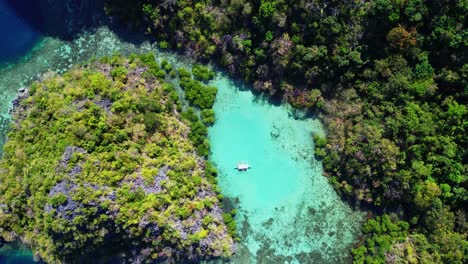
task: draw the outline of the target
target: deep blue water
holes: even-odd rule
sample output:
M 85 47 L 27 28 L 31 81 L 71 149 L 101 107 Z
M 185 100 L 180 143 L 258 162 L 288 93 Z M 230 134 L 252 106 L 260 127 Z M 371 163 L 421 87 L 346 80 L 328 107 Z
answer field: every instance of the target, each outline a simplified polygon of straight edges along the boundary
M 1 38 L 0 45 L 0 67 L 6 63 L 12 62 L 20 58 L 29 52 L 40 39 L 41 35 L 36 28 L 32 26 L 21 16 L 19 16 L 6 0 L 0 0 L 0 34 Z

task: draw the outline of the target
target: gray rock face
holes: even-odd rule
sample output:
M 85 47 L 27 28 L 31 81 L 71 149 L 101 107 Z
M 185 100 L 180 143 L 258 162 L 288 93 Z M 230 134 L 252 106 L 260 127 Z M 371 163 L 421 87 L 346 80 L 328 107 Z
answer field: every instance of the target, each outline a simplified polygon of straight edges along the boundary
M 81 164 L 76 164 L 68 173 L 69 179 L 59 182 L 52 187 L 49 192 L 49 197 L 53 197 L 62 194 L 67 197 L 66 201 L 58 206 L 54 206 L 50 204 L 46 204 L 44 208 L 45 212 L 50 212 L 54 209 L 56 210 L 57 216 L 72 221 L 77 216 L 82 214 L 80 210 L 88 206 L 99 206 L 98 202 L 91 200 L 86 205 L 80 202 L 73 200 L 73 196 L 80 185 L 76 183 L 76 176 L 82 172 Z M 66 170 L 73 155 L 76 153 L 86 154 L 87 152 L 82 148 L 75 146 L 67 146 L 59 162 L 59 165 L 57 169 L 58 172 Z M 88 188 L 93 191 L 105 191 L 110 188 L 103 186 L 99 186 L 95 184 L 85 183 L 84 187 Z M 101 197 L 100 202 L 110 199 L 115 200 L 116 198 L 115 191 L 111 191 L 106 194 L 105 197 Z
M 21 101 L 29 96 L 29 90 L 26 88 L 20 88 L 18 91 L 18 95 L 16 97 L 13 101 L 13 108 L 15 108 L 19 107 Z
M 111 110 L 112 102 L 110 99 L 106 98 L 100 100 L 96 102 L 95 101 L 96 105 L 97 105 L 107 112 L 108 114 Z
M 49 193 L 49 197 L 53 197 L 60 194 L 64 194 L 67 198 L 67 201 L 55 208 L 50 204 L 46 204 L 45 209 L 44 207 L 45 212 L 51 212 L 53 208 L 57 210 L 57 214 L 66 219 L 70 221 L 74 219 L 78 214 L 77 209 L 83 208 L 83 205 L 72 200 L 73 191 L 78 187 L 76 184 L 68 182 L 62 181 L 53 186 Z
M 16 117 L 14 121 L 14 124 L 18 125 L 19 124 L 21 120 L 25 119 L 27 112 L 27 107 L 22 107 L 21 105 L 21 101 L 29 97 L 29 90 L 26 88 L 20 88 L 16 97 L 12 102 L 13 106 L 9 111 L 9 114 Z
M 69 162 L 71 158 L 74 153 L 80 153 L 85 154 L 86 152 L 87 151 L 79 147 L 73 146 L 67 146 L 64 152 L 60 161 L 60 167 L 65 168 L 67 167 Z
M 57 171 L 58 172 L 67 170 L 69 162 L 74 153 L 79 153 L 86 154 L 86 150 L 83 149 L 79 147 L 73 146 L 67 146 L 63 154 L 62 153 L 62 158 L 60 159 L 58 168 L 56 169 Z M 72 178 L 74 178 L 83 171 L 82 170 L 81 164 L 76 164 L 68 173 L 68 175 Z
M 149 221 L 147 216 L 146 216 L 142 218 L 139 224 L 139 227 L 142 228 L 146 228 L 150 230 L 151 235 L 156 237 L 157 236 L 161 233 L 161 229 L 156 223 Z
M 78 165 L 76 165 L 76 166 L 72 168 L 69 174 L 69 176 L 74 177 L 82 172 L 82 167 Z
M 145 182 L 142 175 L 140 173 L 137 178 L 125 181 L 123 182 L 129 182 L 133 184 L 133 189 L 136 189 L 141 188 L 145 193 L 146 194 L 153 194 L 160 193 L 162 190 L 161 182 L 164 180 L 168 180 L 168 178 L 167 174 L 170 170 L 170 167 L 166 165 L 166 166 L 161 167 L 158 171 L 157 175 L 154 176 L 154 179 L 149 185 L 145 184 Z
M 95 192 L 101 192 L 105 194 L 97 201 L 91 200 L 86 204 L 81 203 L 74 200 L 73 197 L 77 189 L 81 186 L 71 181 L 63 181 L 58 183 L 52 187 L 49 193 L 49 197 L 53 197 L 57 195 L 62 194 L 66 196 L 67 200 L 63 203 L 57 206 L 54 206 L 50 204 L 46 204 L 45 209 L 44 207 L 45 212 L 50 212 L 55 208 L 57 216 L 71 221 L 76 217 L 83 214 L 80 210 L 86 207 L 96 207 L 99 209 L 96 214 L 104 213 L 109 214 L 113 213 L 105 211 L 101 208 L 100 204 L 108 200 L 115 201 L 116 197 L 115 191 L 111 191 L 107 186 L 99 186 L 95 184 L 91 184 L 87 183 L 83 186 Z

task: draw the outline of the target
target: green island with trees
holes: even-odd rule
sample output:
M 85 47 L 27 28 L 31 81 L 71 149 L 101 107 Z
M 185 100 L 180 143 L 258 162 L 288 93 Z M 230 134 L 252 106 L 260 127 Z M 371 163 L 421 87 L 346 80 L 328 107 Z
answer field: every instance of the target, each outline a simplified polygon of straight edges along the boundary
M 363 238 L 357 242 L 353 254 L 355 263 L 468 263 L 467 223 L 468 118 L 468 31 L 466 27 L 468 5 L 465 0 L 374 0 L 370 1 L 262 0 L 251 1 L 245 0 L 220 1 L 210 0 L 151 1 L 147 0 L 108 0 L 106 9 L 109 14 L 145 30 L 160 40 L 160 49 L 171 48 L 201 61 L 214 61 L 232 75 L 253 84 L 255 90 L 284 100 L 296 107 L 319 113 L 327 128 L 327 138 L 316 137 L 316 155 L 323 160 L 326 176 L 341 195 L 371 212 L 365 225 Z M 204 79 L 206 74 L 198 70 L 199 78 Z M 210 102 L 196 101 L 199 106 Z
M 216 94 L 216 88 L 207 86 L 192 78 L 188 70 L 182 78 L 185 89 L 190 90 L 189 100 L 201 111 L 200 117 L 192 107 L 183 107 L 174 86 L 163 80 L 172 69 L 167 62 L 158 65 L 153 54 L 131 55 L 128 59 L 119 56 L 107 57 L 77 66 L 62 75 L 48 74 L 25 90 L 14 102 L 13 121 L 0 165 L 0 236 L 3 243 L 19 239 L 30 247 L 43 260 L 50 263 L 72 262 L 81 263 L 117 255 L 124 256 L 128 262 L 157 261 L 198 261 L 206 259 L 230 257 L 235 251 L 236 227 L 232 214 L 222 212 L 216 168 L 205 159 L 209 152 L 206 126 L 215 122 L 211 108 Z M 195 71 L 203 79 L 214 77 L 210 71 L 201 66 Z

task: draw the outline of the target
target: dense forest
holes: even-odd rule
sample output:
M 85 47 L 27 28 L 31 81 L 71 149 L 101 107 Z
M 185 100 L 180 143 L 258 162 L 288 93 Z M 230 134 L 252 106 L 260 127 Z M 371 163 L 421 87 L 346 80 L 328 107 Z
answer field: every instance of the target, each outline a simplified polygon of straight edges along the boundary
M 197 79 L 207 80 L 214 74 L 202 66 L 194 67 L 193 74 L 185 69 L 174 69 L 165 61 L 158 65 L 153 54 L 132 55 L 128 60 L 117 55 L 79 66 L 62 75 L 48 74 L 22 93 L 14 102 L 13 121 L 0 165 L 0 242 L 10 242 L 18 239 L 30 246 L 39 258 L 50 263 L 96 263 L 100 257 L 106 263 L 106 257 L 123 257 L 127 263 L 140 263 L 165 260 L 178 261 L 184 260 L 197 261 L 208 258 L 230 256 L 237 250 L 234 243 L 236 226 L 231 213 L 223 213 L 220 200 L 222 196 L 217 185 L 217 171 L 205 158 L 209 150 L 206 125 L 213 123 L 212 105 L 216 96 L 216 88 L 207 86 Z M 192 107 L 183 107 L 174 86 L 163 79 L 177 81 L 180 74 L 188 100 L 203 110 L 199 116 Z
M 310 0 L 202 0 L 165 0 L 161 1 L 141 0 L 107 0 L 107 13 L 159 39 L 160 48 L 170 48 L 201 61 L 214 61 L 232 75 L 253 84 L 254 90 L 285 100 L 294 106 L 320 114 L 328 129 L 327 139 L 316 137 L 316 155 L 323 159 L 326 175 L 338 192 L 374 213 L 364 227 L 364 236 L 353 251 L 354 261 L 360 263 L 468 263 L 467 222 L 468 118 L 468 31 L 466 27 L 468 4 L 466 0 L 372 0 L 330 0 L 326 1 Z

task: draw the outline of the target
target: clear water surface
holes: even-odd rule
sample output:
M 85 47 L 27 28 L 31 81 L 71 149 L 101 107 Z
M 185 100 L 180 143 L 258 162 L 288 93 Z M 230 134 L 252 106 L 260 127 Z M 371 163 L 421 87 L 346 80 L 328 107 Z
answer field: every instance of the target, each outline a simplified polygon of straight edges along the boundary
M 211 83 L 219 88 L 218 96 L 214 106 L 217 118 L 215 125 L 209 130 L 212 152 L 211 160 L 215 163 L 220 173 L 219 184 L 224 195 L 231 200 L 238 213 L 237 220 L 242 243 L 236 263 L 341 263 L 349 261 L 349 251 L 359 228 L 362 215 L 351 210 L 348 205 L 342 202 L 322 174 L 322 163 L 314 159 L 312 134 L 325 134 L 318 119 L 304 118 L 285 105 L 275 106 L 253 95 L 251 91 L 222 75 Z M 246 172 L 239 172 L 234 168 L 238 160 L 245 160 L 253 167 Z
M 15 10 L 8 5 L 7 1 L 3 0 L 0 0 L 0 31 L 2 34 L 2 38 L 0 42 L 0 66 L 5 67 L 7 63 L 11 62 L 23 56 L 31 50 L 36 44 L 40 40 L 41 36 L 37 29 L 28 24 L 23 17 L 17 15 Z
M 240 239 L 238 254 L 227 262 L 236 263 L 349 263 L 349 251 L 360 229 L 362 214 L 354 211 L 342 202 L 322 175 L 322 164 L 313 157 L 312 133 L 325 134 L 318 120 L 303 117 L 284 105 L 279 106 L 271 104 L 251 93 L 249 87 L 236 82 L 220 72 L 211 83 L 217 86 L 219 91 L 214 108 L 217 118 L 216 124 L 209 129 L 212 151 L 211 159 L 220 171 L 219 184 L 225 197 L 225 208 L 236 208 L 238 213 L 236 217 Z M 191 66 L 186 60 L 171 53 L 159 53 L 155 43 L 136 37 L 125 35 L 105 25 L 98 25 L 74 34 L 70 39 L 51 34 L 41 35 L 22 18 L 9 8 L 6 0 L 0 0 L 0 25 L 1 35 L 10 34 L 11 27 L 15 29 L 11 42 L 4 39 L 0 40 L 0 122 L 0 146 L 3 144 L 10 119 L 8 111 L 19 88 L 28 85 L 46 71 L 64 72 L 73 64 L 83 62 L 92 57 L 111 55 L 115 52 L 126 53 L 156 51 L 159 60 L 165 58 L 177 65 Z M 0 248 L 0 263 L 32 263 L 32 253 L 20 245 L 10 245 Z M 86 8 L 95 8 L 93 4 L 86 4 L 92 0 L 75 1 L 67 0 L 67 13 L 61 15 L 73 18 L 74 9 L 68 3 L 81 3 L 80 12 L 87 13 Z M 252 167 L 248 172 L 237 172 L 234 168 L 238 160 L 246 160 Z

